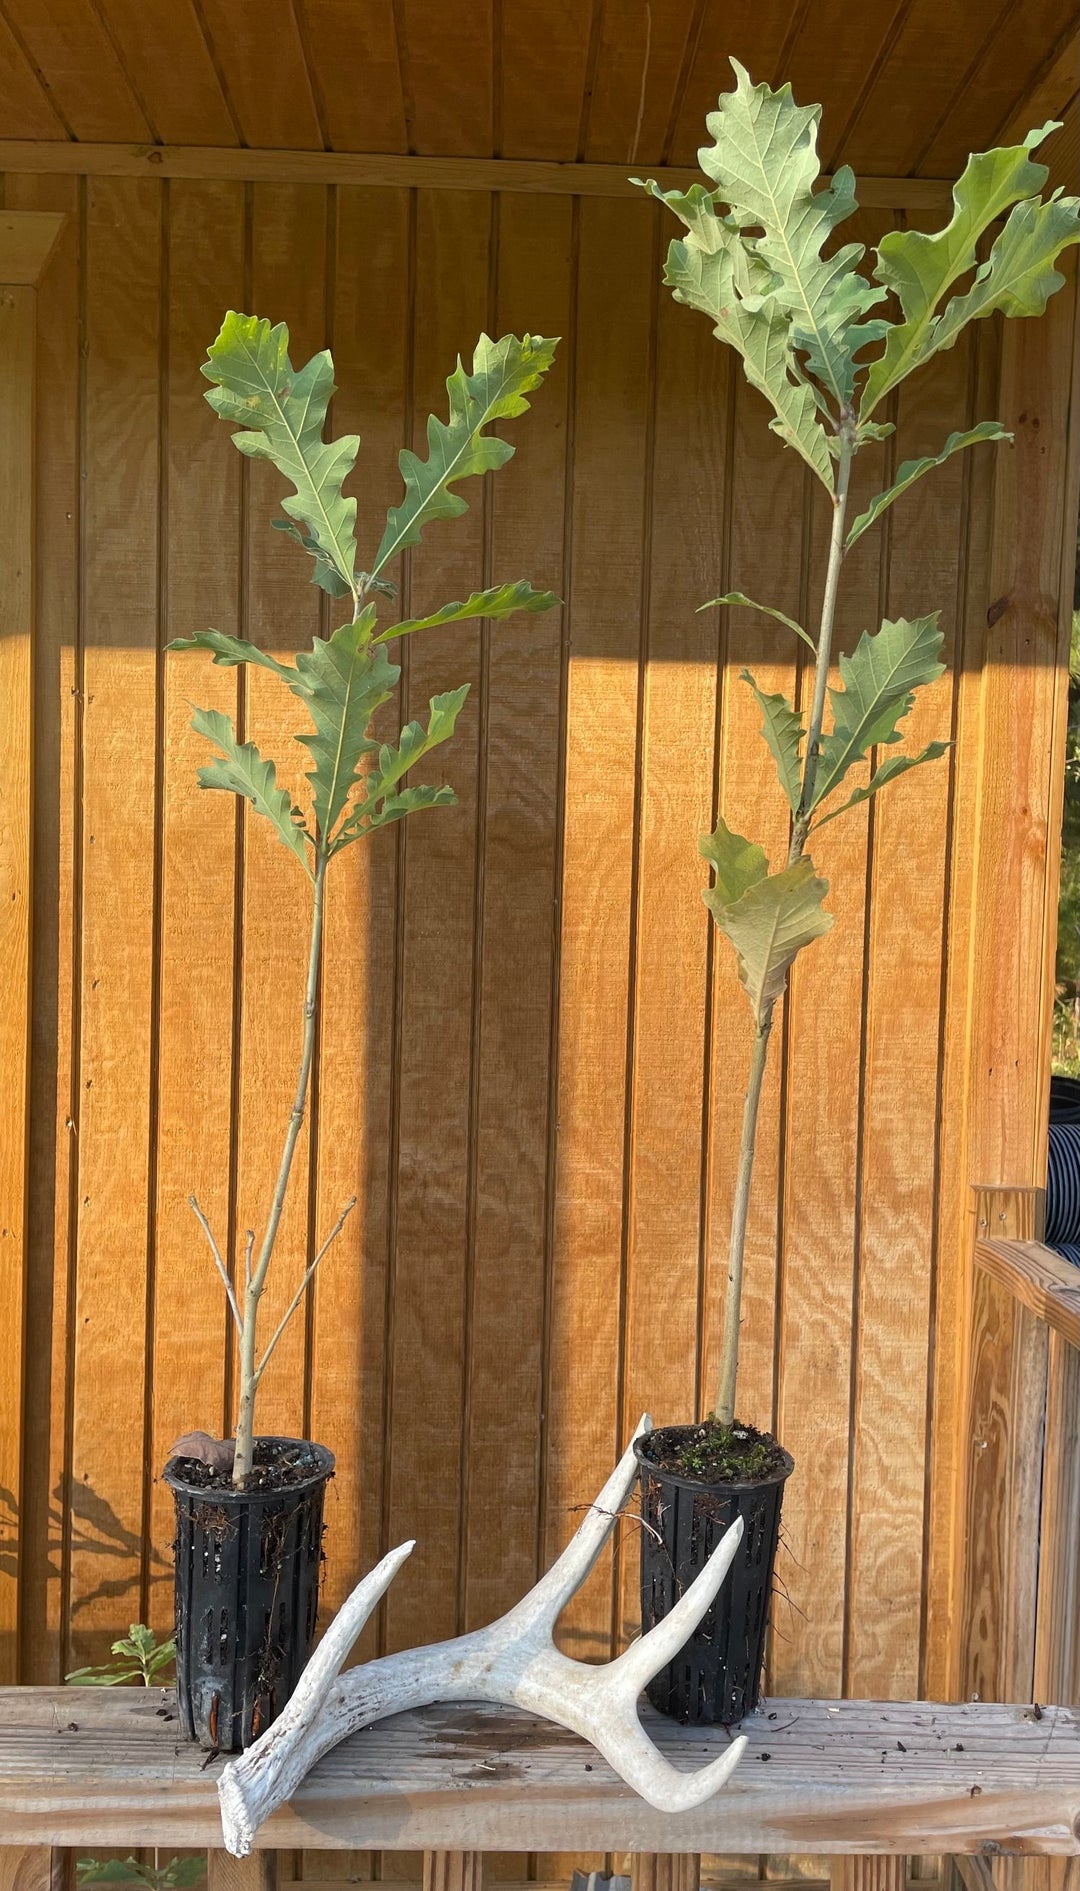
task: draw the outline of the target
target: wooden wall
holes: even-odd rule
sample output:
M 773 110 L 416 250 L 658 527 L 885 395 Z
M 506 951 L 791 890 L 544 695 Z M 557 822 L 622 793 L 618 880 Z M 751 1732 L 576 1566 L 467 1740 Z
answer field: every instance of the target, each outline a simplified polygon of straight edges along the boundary
M 363 545 L 398 492 L 395 452 L 442 400 L 445 373 L 482 327 L 562 335 L 557 370 L 513 435 L 518 455 L 460 522 L 431 530 L 402 579 L 405 606 L 434 605 L 483 582 L 527 576 L 566 598 L 564 613 L 416 639 L 405 653 L 402 714 L 465 679 L 474 686 L 445 765 L 462 803 L 350 851 L 333 880 L 316 1096 L 277 1258 L 271 1311 L 291 1294 L 308 1249 L 354 1191 L 361 1200 L 262 1391 L 262 1427 L 317 1436 L 339 1456 L 329 1507 L 327 1605 L 391 1542 L 419 1539 L 364 1647 L 387 1649 L 482 1622 L 520 1594 L 568 1536 L 643 1408 L 675 1421 L 708 1404 L 749 1024 L 727 951 L 713 949 L 695 840 L 717 811 L 779 852 L 787 821 L 740 667 L 769 688 L 797 686 L 790 643 L 764 620 L 694 609 L 728 586 L 813 614 L 821 584 L 823 506 L 707 327 L 659 289 L 661 225 L 646 202 L 474 192 L 9 175 L 7 209 L 61 208 L 70 218 L 39 297 L 36 788 L 31 1176 L 22 1503 L 3 1520 L 0 1581 L 20 1590 L 4 1671 L 40 1683 L 93 1656 L 132 1619 L 169 1620 L 171 1522 L 158 1471 L 178 1430 L 228 1424 L 233 1379 L 221 1293 L 186 1201 L 192 1188 L 231 1240 L 264 1214 L 294 1075 L 306 923 L 304 884 L 260 825 L 196 786 L 189 702 L 240 710 L 249 736 L 283 756 L 296 711 L 271 685 L 162 648 L 208 623 L 290 652 L 319 628 L 319 597 L 296 550 L 271 530 L 275 477 L 240 458 L 203 400 L 198 363 L 230 304 L 289 321 L 296 359 L 330 341 L 341 387 L 333 424 L 364 434 L 357 484 Z M 949 673 L 918 703 L 910 740 L 952 736 L 953 753 L 821 835 L 814 859 L 831 881 L 835 932 L 801 961 L 770 1069 L 751 1231 L 742 1406 L 794 1452 L 770 1681 L 791 1693 L 909 1696 L 947 1686 L 964 1214 L 974 1160 L 1028 1183 L 1037 1168 L 1063 700 L 1057 576 L 1064 557 L 1072 289 L 1022 335 L 1024 374 L 1001 374 L 999 329 L 986 323 L 900 394 L 886 465 L 984 417 L 1022 420 L 1020 446 L 957 456 L 861 540 L 848 568 L 839 636 L 848 645 L 883 614 L 942 607 Z M 566 1619 L 567 1648 L 598 1656 L 636 1622 L 631 1529 Z M 859 464 L 859 498 L 883 475 L 868 452 Z M 1037 517 L 1015 468 L 1035 468 Z M 863 213 L 868 241 L 894 219 Z

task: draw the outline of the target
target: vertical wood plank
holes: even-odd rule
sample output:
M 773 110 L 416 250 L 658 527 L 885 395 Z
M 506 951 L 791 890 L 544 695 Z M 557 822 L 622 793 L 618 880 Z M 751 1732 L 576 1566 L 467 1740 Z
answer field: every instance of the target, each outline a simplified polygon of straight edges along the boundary
M 941 1044 L 941 952 L 948 871 L 950 768 L 947 756 L 889 786 L 872 805 L 872 873 L 868 956 L 858 1321 L 853 1440 L 848 1688 L 861 1698 L 917 1698 L 920 1686 L 928 1398 Z M 902 725 L 904 749 L 914 753 L 951 734 L 955 664 L 957 529 L 965 472 L 958 454 L 895 507 L 884 548 L 888 563 L 887 614 L 892 618 L 942 610 L 944 676 L 919 695 Z M 937 451 L 946 434 L 965 425 L 969 396 L 969 350 L 962 346 L 939 358 L 898 398 L 896 456 L 904 459 Z
M 195 1193 L 225 1254 L 229 1237 L 237 807 L 226 794 L 202 791 L 196 773 L 209 756 L 206 741 L 191 729 L 192 703 L 236 717 L 238 672 L 212 664 L 206 652 L 184 652 L 164 658 L 162 825 L 162 937 L 153 1358 L 154 1391 L 149 1470 L 153 1478 L 149 1621 L 160 1630 L 172 1619 L 173 1500 L 159 1477 L 174 1438 L 193 1428 L 230 1436 L 233 1413 L 225 1411 L 224 1382 L 229 1323 L 222 1286 L 187 1198 Z M 200 368 L 226 309 L 243 307 L 244 194 L 242 185 L 176 182 L 169 185 L 165 388 L 165 642 L 212 626 L 239 635 L 240 503 L 241 461 L 222 423 L 206 404 Z
M 631 1861 L 631 1891 L 699 1891 L 701 1875 L 701 1855 L 687 1853 L 668 1854 L 633 1854 Z
M 656 273 L 646 206 L 594 200 L 580 203 L 572 489 L 570 494 L 569 651 L 556 1085 L 556 1131 L 541 1522 L 544 1566 L 559 1553 L 623 1449 L 617 1388 L 621 1357 L 631 891 L 635 837 L 635 782 L 639 750 L 639 675 L 649 402 Z M 612 1561 L 610 1550 L 560 1619 L 560 1642 L 575 1657 L 606 1656 L 611 1651 Z M 575 1868 L 602 1869 L 603 1860 L 541 1856 L 537 1869 L 558 1880 Z M 621 309 L 617 329 L 609 323 L 612 297 Z
M 664 521 L 654 514 L 648 543 L 647 644 L 644 667 L 634 952 L 630 1139 L 627 1170 L 627 1252 L 623 1432 L 628 1435 L 645 1409 L 658 1424 L 691 1422 L 698 1414 L 698 1297 L 701 1248 L 703 1083 L 711 922 L 700 895 L 706 877 L 696 838 L 711 828 L 715 748 L 718 615 L 696 608 L 720 587 L 727 491 L 732 362 L 704 324 L 664 294 L 659 304 L 653 451 L 651 458 L 652 506 L 664 494 Z M 640 1620 L 640 1549 L 638 1532 L 625 1536 L 617 1628 L 623 1636 L 637 1631 Z
M 1070 610 L 1065 576 L 1075 529 L 1075 482 L 1080 446 L 1076 417 L 1076 272 L 1070 261 L 1067 283 L 1037 325 L 1016 321 L 1004 324 L 999 419 L 1014 432 L 1014 446 L 996 456 L 987 620 L 978 701 L 978 804 L 974 813 L 975 853 L 972 865 L 973 946 L 965 1072 L 968 1180 L 1022 1185 L 1040 1181 L 1045 1160 L 1059 856 Z M 952 1461 L 954 1515 L 953 1576 L 962 1593 L 965 1507 L 963 1445 L 956 1444 Z M 939 1409 L 944 1441 L 952 1437 L 948 1389 Z M 962 1363 L 951 1397 L 962 1399 L 967 1370 Z M 953 1624 L 953 1674 L 964 1658 Z M 999 954 L 990 943 L 1005 934 L 1011 951 Z M 1020 975 L 1018 967 L 1038 965 L 1040 979 Z
M 304 989 L 311 923 L 311 886 L 265 821 L 245 807 L 243 831 L 241 1076 L 237 1166 L 237 1230 L 253 1227 L 261 1239 L 277 1173 L 300 1057 Z M 325 345 L 325 248 L 327 197 L 322 186 L 255 186 L 252 207 L 252 309 L 290 327 L 290 358 L 300 364 Z M 270 523 L 280 512 L 283 483 L 273 466 L 256 460 L 246 474 L 245 635 L 265 649 L 290 655 L 310 642 L 323 620 L 307 556 Z M 294 739 L 299 722 L 295 698 L 268 672 L 251 667 L 244 676 L 244 734 L 278 763 L 278 779 L 302 806 L 308 803 L 307 754 Z M 259 1316 L 264 1339 L 273 1333 L 302 1277 L 309 1251 L 309 1187 L 313 1110 L 310 1100 Z M 259 1435 L 303 1435 L 306 1339 L 304 1314 L 299 1311 L 280 1342 L 260 1391 L 255 1421 Z
M 431 695 L 468 681 L 472 687 L 453 739 L 433 760 L 426 780 L 450 782 L 460 805 L 428 812 L 404 824 L 404 935 L 396 1233 L 389 1440 L 388 1541 L 415 1537 L 419 1545 L 387 1596 L 386 1619 L 390 1648 L 455 1634 L 460 1626 L 456 1574 L 461 1513 L 460 1460 L 466 1338 L 467 1197 L 474 1020 L 477 779 L 481 738 L 480 631 L 466 626 L 451 638 L 414 638 L 407 653 L 405 714 L 425 721 Z M 445 380 L 459 352 L 470 361 L 476 338 L 489 323 L 490 204 L 479 194 L 432 192 L 418 196 L 415 269 L 420 299 L 413 345 L 414 438 L 422 440 L 428 411 L 446 412 Z M 478 587 L 483 566 L 485 508 L 491 498 L 474 482 L 467 493 L 469 513 L 444 526 L 431 527 L 410 555 L 409 606 L 428 609 Z
M 0 1891 L 62 1891 L 65 1876 L 63 1852 L 46 1846 L 36 1847 L 22 1847 L 2 1846 L 0 1850 Z
M 906 1857 L 872 1854 L 867 1855 L 850 1854 L 834 1857 L 831 1863 L 831 1891 L 905 1891 L 907 1864 Z
M 429 1851 L 424 1854 L 423 1873 L 423 1891 L 482 1891 L 484 1855 L 478 1852 L 455 1852 Z
M 1075 1704 L 1080 1696 L 1080 1489 L 1080 1353 L 1056 1333 L 1050 1333 L 1048 1357 L 1034 1679 L 1034 1699 Z
M 976 1265 L 972 1292 L 965 1561 L 961 1687 L 963 1698 L 1024 1701 L 1032 1699 L 1038 1572 L 1043 1430 L 1046 1404 L 1048 1338 L 1046 1326 Z
M 472 1191 L 471 1309 L 463 1473 L 462 1623 L 467 1629 L 492 1620 L 530 1587 L 538 1574 L 537 1488 L 542 1410 L 546 1283 L 545 1218 L 550 1130 L 550 1061 L 557 925 L 555 872 L 561 742 L 562 613 L 555 610 L 490 626 L 486 654 L 482 919 Z M 564 595 L 563 524 L 570 341 L 562 340 L 553 369 L 513 436 L 517 451 L 491 487 L 490 576 L 494 581 L 528 575 L 534 583 Z M 499 200 L 496 333 L 568 335 L 572 325 L 572 205 L 507 193 Z
M 0 1480 L 15 1521 L 14 1548 L 0 1557 L 0 1681 L 10 1685 L 18 1679 L 19 1521 L 22 1505 L 23 1408 L 27 1283 L 29 1112 L 30 1097 L 33 736 L 34 400 L 36 290 L 25 287 L 0 287 L 0 706 L 0 963 L 4 964 L 7 998 L 0 1010 L 0 1066 L 5 1074 L 4 1108 L 0 1115 L 0 1330 L 9 1336 L 6 1365 L 0 1377 Z
M 362 1573 L 382 1554 L 387 1228 L 394 1043 L 394 922 L 399 898 L 396 831 L 392 829 L 343 852 L 328 874 L 320 1056 L 318 1167 L 315 1196 L 317 1229 L 328 1230 L 354 1193 L 359 1204 L 316 1275 L 308 1435 L 334 1449 L 337 1473 L 328 1493 L 326 1551 L 321 1607 L 327 1620 Z M 342 189 L 337 192 L 331 342 L 338 388 L 332 412 L 332 433 L 360 433 L 358 536 L 360 566 L 371 566 L 382 514 L 401 492 L 395 456 L 403 443 L 408 361 L 409 193 Z M 380 711 L 378 729 L 395 740 L 402 721 L 397 698 Z M 376 1652 L 377 1621 L 371 1621 L 357 1647 L 366 1659 Z M 388 601 L 379 607 L 389 622 L 398 606 Z M 377 298 L 366 292 L 370 279 L 382 284 Z
M 81 1036 L 78 1088 L 79 1192 L 71 1483 L 70 1607 L 73 1662 L 99 1658 L 112 1637 L 141 1611 L 148 1266 L 148 1200 L 152 1143 L 151 1076 L 155 926 L 158 526 L 161 186 L 150 181 L 94 179 L 88 185 L 84 583 L 85 625 L 82 835 Z
M 17 1522 L 22 1573 L 20 1679 L 26 1683 L 54 1683 L 61 1678 L 62 1595 L 61 1520 L 68 1401 L 68 1273 L 70 1189 L 77 1152 L 72 1126 L 72 1047 L 77 1006 L 73 983 L 75 908 L 74 876 L 77 756 L 81 712 L 76 664 L 80 483 L 78 475 L 81 187 L 75 178 L 7 177 L 4 197 L 9 210 L 61 210 L 68 218 L 48 270 L 47 292 L 37 304 L 34 811 L 34 1006 L 32 1028 L 24 1430 L 25 1477 Z
M 258 1851 L 243 1859 L 236 1859 L 223 1851 L 212 1850 L 207 1853 L 207 1875 L 208 1891 L 276 1891 L 278 1879 L 277 1866 L 277 1854 L 266 1851 Z

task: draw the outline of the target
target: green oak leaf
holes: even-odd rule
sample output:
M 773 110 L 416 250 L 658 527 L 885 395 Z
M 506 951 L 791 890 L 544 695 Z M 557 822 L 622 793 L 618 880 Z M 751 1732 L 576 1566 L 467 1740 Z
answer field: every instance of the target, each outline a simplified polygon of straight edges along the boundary
M 356 500 L 344 497 L 341 484 L 354 465 L 360 443 L 355 434 L 327 443 L 322 438 L 328 405 L 335 391 L 332 360 L 328 350 L 315 355 L 300 371 L 294 368 L 288 354 L 289 335 L 287 325 L 229 311 L 201 372 L 216 385 L 205 398 L 222 417 L 245 430 L 234 436 L 234 443 L 247 457 L 269 459 L 295 489 L 282 503 L 294 524 L 285 526 L 315 557 L 314 581 L 332 595 L 357 595 L 354 577 Z
M 874 498 L 867 509 L 854 520 L 845 540 L 845 550 L 850 550 L 857 540 L 897 498 L 928 471 L 941 465 L 956 452 L 971 445 L 985 441 L 1011 440 L 1014 436 L 997 422 L 984 422 L 965 432 L 953 431 L 937 455 L 903 462 L 898 469 L 893 484 Z
M 932 234 L 911 230 L 895 230 L 884 236 L 877 252 L 876 279 L 899 298 L 904 320 L 890 327 L 882 354 L 871 364 L 860 404 L 862 425 L 890 389 L 943 346 L 951 346 L 963 321 L 996 307 L 994 285 L 1020 304 L 1007 312 L 1038 313 L 1061 280 L 1049 267 L 1061 247 L 1079 234 L 1074 200 L 1059 200 L 1055 214 L 1048 222 L 1025 210 L 1013 231 L 1014 209 L 987 263 L 981 266 L 969 297 L 956 298 L 961 307 L 949 304 L 941 318 L 935 313 L 946 292 L 978 264 L 977 243 L 991 224 L 1013 206 L 1036 197 L 1046 182 L 1048 170 L 1028 156 L 1057 126 L 1051 123 L 1029 133 L 1021 144 L 972 155 L 953 190 L 953 214 L 944 229 Z
M 851 404 L 858 350 L 885 335 L 888 323 L 863 320 L 868 310 L 885 299 L 886 289 L 867 282 L 856 270 L 865 246 L 849 243 L 822 257 L 838 226 L 856 211 L 853 173 L 844 166 L 827 187 L 817 188 L 821 171 L 816 147 L 821 106 L 797 107 L 789 84 L 775 92 L 766 84 L 753 85 L 744 68 L 732 58 L 737 87 L 723 96 L 705 122 L 714 142 L 699 149 L 698 158 L 740 229 L 760 229 L 763 233 L 752 240 L 754 250 L 776 278 L 775 298 L 791 316 L 793 345 L 805 354 L 808 367 L 841 408 Z
M 700 837 L 699 851 L 712 867 L 715 877 L 714 884 L 703 892 L 705 903 L 714 914 L 738 900 L 747 890 L 765 877 L 768 870 L 767 856 L 760 846 L 733 832 L 721 817 L 713 834 Z
M 869 799 L 898 776 L 926 762 L 938 759 L 949 751 L 952 745 L 949 741 L 933 741 L 919 754 L 890 757 L 876 769 L 868 784 L 854 791 L 848 799 L 813 823 L 815 831 L 851 808 Z
M 791 630 L 816 654 L 816 646 L 812 638 L 801 625 L 778 609 L 759 603 L 740 592 L 732 591 L 721 595 L 698 607 L 698 611 L 721 606 L 740 606 L 768 615 Z
M 215 663 L 224 666 L 234 666 L 249 663 L 263 667 L 290 680 L 294 674 L 291 666 L 283 664 L 248 641 L 210 629 L 188 638 L 173 639 L 165 649 L 176 652 L 198 649 L 211 651 Z
M 290 798 L 277 784 L 274 761 L 262 756 L 253 742 L 239 743 L 231 720 L 219 711 L 197 709 L 192 718 L 192 727 L 222 751 L 222 755 L 198 770 L 199 783 L 204 788 L 223 789 L 240 795 L 250 802 L 257 812 L 270 821 L 282 841 L 295 855 L 307 873 L 311 874 L 306 848 L 307 831 L 294 815 Z
M 374 578 L 402 550 L 419 542 L 424 528 L 433 520 L 458 516 L 467 510 L 467 502 L 449 488 L 460 479 L 500 468 L 514 454 L 513 445 L 483 431 L 495 421 L 515 417 L 528 410 L 527 394 L 538 387 L 553 361 L 557 339 L 507 335 L 494 342 L 483 333 L 476 344 L 471 372 L 467 375 L 460 359 L 446 383 L 449 396 L 449 421 L 430 415 L 427 425 L 428 457 L 424 461 L 407 448 L 398 456 L 406 493 L 400 505 L 391 508 L 371 574 Z
M 380 745 L 377 762 L 361 781 L 361 794 L 339 829 L 331 852 L 418 808 L 454 804 L 456 796 L 450 788 L 411 787 L 396 793 L 403 776 L 424 756 L 452 736 L 458 716 L 470 690 L 468 683 L 455 690 L 430 698 L 427 728 L 415 720 L 402 729 L 398 746 Z
M 760 1026 L 785 987 L 788 971 L 799 951 L 830 929 L 833 917 L 821 909 L 829 884 L 816 876 L 810 859 L 805 855 L 777 873 L 757 880 L 734 902 L 719 907 L 706 896 L 717 923 L 736 950 L 740 980 L 745 988 L 756 1023 Z
M 877 633 L 864 633 L 852 655 L 838 658 L 843 688 L 828 690 L 834 727 L 822 738 L 812 804 L 815 808 L 838 787 L 850 768 L 876 746 L 891 744 L 899 739 L 898 724 L 911 708 L 915 690 L 942 675 L 945 667 L 938 659 L 944 637 L 938 627 L 939 612 L 912 620 L 885 620 Z
M 432 614 L 399 622 L 371 639 L 374 644 L 386 643 L 416 631 L 477 618 L 502 619 L 518 611 L 538 613 L 558 606 L 562 601 L 551 592 L 534 590 L 528 581 L 518 581 L 476 592 L 463 602 L 451 602 Z
M 377 749 L 379 744 L 366 733 L 373 713 L 394 693 L 401 671 L 388 660 L 384 650 L 374 648 L 370 634 L 375 622 L 375 608 L 369 604 L 355 621 L 338 628 L 329 639 L 314 638 L 311 651 L 297 654 L 295 679 L 289 686 L 305 702 L 317 732 L 297 737 L 309 750 L 315 765 L 308 775 L 320 836 L 329 839 L 357 780 L 357 769 L 363 757 Z
M 761 691 L 750 671 L 744 668 L 740 673 L 741 679 L 750 686 L 763 716 L 763 734 L 776 762 L 778 777 L 793 812 L 797 812 L 801 797 L 801 745 L 805 736 L 804 721 L 782 693 L 768 694 Z

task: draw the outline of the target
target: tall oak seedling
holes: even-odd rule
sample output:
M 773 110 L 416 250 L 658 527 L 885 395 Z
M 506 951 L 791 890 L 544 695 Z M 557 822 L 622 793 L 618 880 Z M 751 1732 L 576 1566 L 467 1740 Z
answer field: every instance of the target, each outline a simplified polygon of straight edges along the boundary
M 753 1016 L 753 1042 L 733 1200 L 722 1343 L 714 1416 L 724 1429 L 734 1425 L 744 1258 L 757 1125 L 774 1012 L 798 953 L 832 926 L 823 906 L 828 884 L 815 873 L 807 847 L 812 833 L 907 771 L 941 756 L 949 744 L 934 741 L 919 754 L 890 754 L 843 800 L 834 799 L 854 766 L 896 743 L 917 691 L 942 675 L 940 613 L 886 621 L 839 661 L 840 686 L 829 686 L 833 631 L 845 557 L 856 542 L 907 489 L 953 454 L 979 442 L 1012 438 L 995 420 L 949 435 L 936 455 L 901 463 L 892 482 L 849 524 L 849 492 L 854 457 L 895 431 L 884 404 L 909 375 L 956 341 L 968 324 L 1000 310 L 1005 316 L 1038 316 L 1064 279 L 1052 266 L 1061 249 L 1080 240 L 1080 201 L 1057 193 L 1043 201 L 1048 169 L 1030 156 L 1057 125 L 1031 132 L 1021 144 L 972 156 L 954 189 L 952 219 L 936 234 L 897 229 L 883 237 L 870 278 L 860 271 L 865 246 L 831 242 L 856 207 L 854 174 L 845 166 L 822 188 L 816 142 L 821 108 L 796 106 L 790 89 L 756 85 L 733 59 L 736 84 L 705 121 L 712 141 L 697 154 L 711 185 L 664 192 L 651 179 L 642 186 L 671 209 L 686 228 L 668 249 L 664 279 L 678 300 L 710 317 L 716 336 L 738 352 L 747 380 L 774 408 L 770 426 L 803 460 L 830 496 L 828 559 L 816 636 L 777 609 L 732 590 L 711 602 L 763 611 L 789 628 L 814 654 L 809 710 L 761 690 L 748 670 L 741 675 L 755 696 L 791 818 L 787 861 L 772 872 L 763 849 L 723 823 L 700 843 L 714 878 L 704 897 L 717 925 L 733 945 Z M 1000 218 L 1005 219 L 982 261 L 981 241 Z
M 415 720 L 402 729 L 396 747 L 371 735 L 371 717 L 394 693 L 401 673 L 386 651 L 396 639 L 436 626 L 548 610 L 560 600 L 524 581 L 504 583 L 378 630 L 376 600 L 396 594 L 387 573 L 430 523 L 466 512 L 457 482 L 501 467 L 515 448 L 487 429 L 522 414 L 554 359 L 554 339 L 480 336 L 468 375 L 459 360 L 448 381 L 449 418 L 428 417 L 426 458 L 406 449 L 399 456 L 405 496 L 390 510 L 370 570 L 357 569 L 356 500 L 342 491 L 361 444 L 356 435 L 322 439 L 334 386 L 332 356 L 324 350 L 297 371 L 289 360 L 287 327 L 230 311 L 202 369 L 214 386 L 205 398 L 222 417 L 240 428 L 233 442 L 247 458 L 270 460 L 293 489 L 282 502 L 287 519 L 274 521 L 314 558 L 313 582 L 351 613 L 343 624 L 286 663 L 245 640 L 212 629 L 171 643 L 170 650 L 205 649 L 222 665 L 254 664 L 271 671 L 302 704 L 313 726 L 295 738 L 308 752 L 309 806 L 302 811 L 278 783 L 276 767 L 218 711 L 196 710 L 192 724 L 220 753 L 199 771 L 200 786 L 237 793 L 272 827 L 311 885 L 311 925 L 298 1077 L 266 1225 L 257 1249 L 253 1232 L 245 1240 L 242 1281 L 235 1287 L 213 1232 L 195 1197 L 190 1198 L 222 1278 L 238 1340 L 240 1377 L 232 1482 L 242 1488 L 253 1465 L 255 1401 L 269 1359 L 354 1203 L 348 1204 L 307 1268 L 277 1328 L 259 1352 L 258 1320 L 310 1087 L 316 1037 L 326 870 L 344 849 L 419 810 L 452 805 L 457 799 L 450 786 L 405 785 L 405 776 L 452 734 L 469 685 L 432 697 L 426 726 Z

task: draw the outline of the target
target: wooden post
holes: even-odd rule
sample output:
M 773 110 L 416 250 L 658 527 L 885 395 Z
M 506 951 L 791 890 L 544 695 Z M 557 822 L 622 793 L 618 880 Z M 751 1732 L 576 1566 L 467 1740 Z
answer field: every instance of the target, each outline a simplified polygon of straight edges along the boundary
M 208 1891 L 277 1891 L 276 1853 L 259 1851 L 244 1859 L 237 1859 L 220 1850 L 210 1850 L 207 1855 L 208 1871 Z
M 4 1081 L 4 1101 L 0 1116 L 0 1332 L 5 1335 L 5 1367 L 0 1379 L 0 1485 L 12 1493 L 18 1518 L 21 1478 L 31 997 L 31 937 L 34 489 L 34 392 L 36 287 L 65 219 L 54 213 L 9 212 L 0 215 L 0 962 L 4 976 L 4 999 L 0 1009 L 0 1067 Z M 0 1685 L 17 1681 L 18 1580 L 21 1531 L 17 1526 L 14 1552 L 0 1580 Z
M 632 1891 L 699 1891 L 700 1879 L 700 1854 L 634 1854 L 631 1863 Z
M 483 1871 L 483 1854 L 478 1852 L 452 1851 L 426 1851 L 424 1857 L 423 1891 L 482 1891 Z
M 831 1862 L 831 1891 L 905 1891 L 907 1867 L 907 1859 L 902 1856 L 869 1854 L 865 1855 L 835 1855 Z
M 48 1846 L 0 1847 L 0 1891 L 63 1891 L 64 1878 L 63 1853 Z

